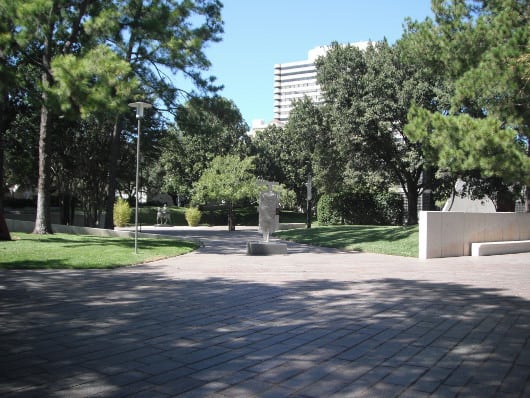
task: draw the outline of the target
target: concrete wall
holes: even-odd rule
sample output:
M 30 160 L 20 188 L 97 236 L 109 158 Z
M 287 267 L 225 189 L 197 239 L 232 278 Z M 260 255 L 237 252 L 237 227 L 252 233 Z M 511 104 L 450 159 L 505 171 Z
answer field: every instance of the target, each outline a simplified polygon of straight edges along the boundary
M 431 258 L 465 256 L 471 255 L 471 243 L 498 241 L 514 241 L 530 239 L 530 213 L 474 213 L 422 211 L 419 216 L 419 257 L 423 259 Z
M 127 237 L 134 238 L 134 231 L 123 231 L 95 228 L 70 226 L 58 224 L 52 224 L 52 230 L 56 233 L 64 233 L 82 235 L 107 236 L 112 237 Z M 5 219 L 9 232 L 23 232 L 29 233 L 33 232 L 34 222 L 9 219 Z M 146 238 L 169 239 L 180 239 L 175 236 L 158 234 L 144 233 L 139 232 L 137 236 Z

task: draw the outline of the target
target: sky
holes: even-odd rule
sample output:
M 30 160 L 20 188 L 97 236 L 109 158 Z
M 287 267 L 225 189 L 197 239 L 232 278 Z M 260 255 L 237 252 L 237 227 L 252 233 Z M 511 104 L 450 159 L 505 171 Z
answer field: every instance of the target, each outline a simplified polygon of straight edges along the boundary
M 267 123 L 273 120 L 273 79 L 274 64 L 305 60 L 309 50 L 322 45 L 328 45 L 335 41 L 339 43 L 351 43 L 359 41 L 377 41 L 385 38 L 392 44 L 403 34 L 403 24 L 406 17 L 421 21 L 431 15 L 430 0 L 222 0 L 224 5 L 222 15 L 224 22 L 223 40 L 218 43 L 211 43 L 205 52 L 212 65 L 209 71 L 224 88 L 220 95 L 232 100 L 240 110 L 245 121 L 251 126 L 253 119 L 262 119 Z

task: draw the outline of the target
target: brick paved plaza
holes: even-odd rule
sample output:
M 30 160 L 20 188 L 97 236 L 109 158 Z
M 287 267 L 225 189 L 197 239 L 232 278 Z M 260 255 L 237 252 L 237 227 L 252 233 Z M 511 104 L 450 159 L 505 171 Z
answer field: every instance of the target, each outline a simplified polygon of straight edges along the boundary
M 358 253 L 347 253 L 290 244 L 288 256 L 253 257 L 245 255 L 246 239 L 255 239 L 256 231 L 223 232 L 196 231 L 193 237 L 202 239 L 205 246 L 194 253 L 153 263 L 113 270 L 53 271 L 0 271 L 0 396 L 13 397 L 333 397 L 489 397 L 530 397 L 530 253 L 476 258 L 456 258 L 425 260 Z

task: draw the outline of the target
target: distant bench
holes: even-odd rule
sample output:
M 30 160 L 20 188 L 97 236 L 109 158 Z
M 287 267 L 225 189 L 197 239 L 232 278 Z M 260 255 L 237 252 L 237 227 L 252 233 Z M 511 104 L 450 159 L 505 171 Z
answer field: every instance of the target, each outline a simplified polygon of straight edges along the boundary
M 483 256 L 492 255 L 509 254 L 526 252 L 530 252 L 530 240 L 521 240 L 517 241 L 501 241 L 489 242 L 471 243 L 471 256 Z

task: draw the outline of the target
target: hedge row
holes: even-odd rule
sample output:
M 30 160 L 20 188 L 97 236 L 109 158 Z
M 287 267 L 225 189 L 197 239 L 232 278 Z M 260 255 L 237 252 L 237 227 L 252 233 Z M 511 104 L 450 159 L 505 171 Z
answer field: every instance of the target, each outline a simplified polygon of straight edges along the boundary
M 387 192 L 376 194 L 361 192 L 346 192 L 329 195 L 325 195 L 321 196 L 317 205 L 317 219 L 320 225 L 335 225 L 339 224 L 362 225 L 402 225 L 404 213 L 403 198 L 400 194 Z

